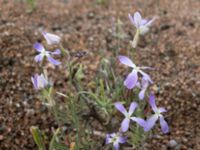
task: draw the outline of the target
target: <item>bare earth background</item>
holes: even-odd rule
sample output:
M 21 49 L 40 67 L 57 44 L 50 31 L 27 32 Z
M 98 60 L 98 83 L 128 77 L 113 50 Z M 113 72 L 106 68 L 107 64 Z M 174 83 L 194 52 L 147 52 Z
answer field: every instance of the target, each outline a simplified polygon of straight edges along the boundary
M 37 149 L 29 130 L 30 126 L 37 125 L 43 130 L 48 133 L 56 124 L 48 111 L 39 101 L 36 97 L 36 93 L 33 88 L 29 77 L 40 70 L 33 59 L 36 53 L 32 47 L 34 42 L 38 40 L 44 41 L 38 30 L 44 29 L 62 36 L 63 41 L 65 48 L 86 50 L 93 55 L 82 60 L 85 65 L 86 74 L 91 77 L 95 69 L 95 64 L 99 63 L 97 59 L 99 51 L 108 52 L 116 46 L 117 40 L 113 38 L 111 32 L 115 22 L 119 17 L 123 23 L 123 30 L 126 35 L 124 39 L 120 41 L 120 46 L 123 53 L 129 46 L 128 41 L 132 39 L 135 31 L 133 27 L 128 19 L 127 14 L 137 11 L 141 12 L 143 16 L 150 18 L 155 15 L 159 17 L 155 22 L 150 33 L 141 39 L 137 53 L 137 58 L 136 62 L 141 64 L 155 67 L 157 70 L 150 73 L 156 84 L 155 88 L 157 92 L 157 103 L 166 107 L 168 111 L 167 116 L 171 131 L 169 134 L 163 136 L 158 127 L 155 137 L 147 141 L 147 146 L 149 150 L 165 150 L 169 149 L 186 150 L 200 150 L 200 35 L 200 0 L 150 0 L 146 1 L 134 0 L 108 0 L 108 5 L 97 5 L 94 0 L 47 0 L 39 1 L 36 9 L 31 13 L 27 13 L 27 7 L 25 3 L 15 0 L 0 0 L 0 106 L 0 150 L 32 150 Z M 49 65 L 51 77 L 55 79 L 60 79 L 55 84 L 61 86 L 64 80 L 62 67 L 56 68 L 56 73 L 53 67 Z M 174 140 L 178 143 L 174 148 L 170 148 L 170 141 Z

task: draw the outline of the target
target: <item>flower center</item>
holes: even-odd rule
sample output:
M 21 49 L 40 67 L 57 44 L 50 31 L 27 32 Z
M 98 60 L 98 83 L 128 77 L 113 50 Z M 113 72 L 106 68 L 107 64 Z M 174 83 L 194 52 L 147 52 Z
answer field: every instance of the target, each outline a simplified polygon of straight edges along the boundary
M 131 117 L 132 116 L 128 113 L 126 113 L 125 116 L 127 119 L 130 119 Z
M 50 54 L 48 52 L 44 50 L 45 51 L 43 51 L 40 53 L 44 56 L 48 56 Z
M 158 111 L 156 111 L 155 113 L 159 118 L 161 115 L 162 114 Z
M 141 70 L 140 69 L 140 68 L 136 66 L 134 69 L 137 71 Z
M 118 136 L 116 135 L 112 138 L 112 142 L 114 142 L 118 140 Z

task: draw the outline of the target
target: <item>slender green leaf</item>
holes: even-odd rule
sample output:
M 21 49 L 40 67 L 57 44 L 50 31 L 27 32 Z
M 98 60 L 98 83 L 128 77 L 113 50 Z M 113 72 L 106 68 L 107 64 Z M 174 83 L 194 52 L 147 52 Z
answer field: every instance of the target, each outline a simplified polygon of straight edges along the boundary
M 39 127 L 31 127 L 31 129 L 30 129 L 33 136 L 34 140 L 37 145 L 39 149 L 40 150 L 46 150 L 42 136 L 42 135 L 39 129 L 37 128 Z

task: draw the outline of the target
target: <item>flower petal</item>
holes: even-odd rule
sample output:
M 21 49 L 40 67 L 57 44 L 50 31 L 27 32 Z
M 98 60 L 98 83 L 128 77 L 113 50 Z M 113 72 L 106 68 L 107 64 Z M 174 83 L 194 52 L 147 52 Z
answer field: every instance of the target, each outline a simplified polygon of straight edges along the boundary
M 112 139 L 108 133 L 106 136 L 106 142 L 105 143 L 107 144 L 112 143 Z
M 167 112 L 167 110 L 163 107 L 162 107 L 158 108 L 158 109 L 160 113 Z
M 143 76 L 142 81 L 141 85 L 142 83 L 142 89 L 146 89 L 148 87 L 149 83 L 148 77 L 147 79 L 146 76 Z
M 50 62 L 55 65 L 60 65 L 62 63 L 56 60 L 50 56 L 48 56 L 48 58 L 49 62 Z
M 135 121 L 135 122 L 141 126 L 141 127 L 146 128 L 146 124 L 147 124 L 145 120 L 141 118 L 137 117 L 131 117 L 131 120 Z
M 123 144 L 124 143 L 128 140 L 127 139 L 126 137 L 119 137 L 118 140 L 118 142 Z
M 45 88 L 48 84 L 48 82 L 44 75 L 43 74 L 39 75 L 38 74 L 34 75 L 32 78 L 31 76 L 32 83 L 33 81 L 34 88 L 38 90 L 39 89 Z
M 43 75 L 45 74 L 41 74 L 39 77 L 39 80 L 43 86 L 44 87 L 48 85 L 48 82 L 45 76 Z
M 135 25 L 134 18 L 130 15 L 132 14 L 128 14 L 128 16 L 132 24 Z
M 142 69 L 155 70 L 155 68 L 146 66 L 143 66 L 138 68 Z
M 42 44 L 41 44 L 37 42 L 37 43 L 34 44 L 34 49 L 36 49 L 36 51 L 40 52 L 45 51 L 45 49 Z
M 38 89 L 37 83 L 37 79 L 38 75 L 37 74 L 32 77 L 31 78 L 33 85 L 35 89 Z
M 139 93 L 139 99 L 142 100 L 143 100 L 145 96 L 145 92 L 148 87 L 149 83 L 148 79 L 145 78 L 147 77 L 143 77 L 142 80 L 142 87 L 140 88 L 142 88 L 140 92 Z
M 37 85 L 38 89 L 40 89 L 44 88 L 48 85 L 48 81 L 47 80 L 43 74 L 42 74 L 38 76 L 37 77 Z
M 132 102 L 130 106 L 129 110 L 128 114 L 129 112 L 129 115 L 132 115 L 135 110 L 138 106 L 139 105 L 135 102 Z
M 112 138 L 114 138 L 116 135 L 116 133 L 111 133 L 110 136 Z
M 153 82 L 149 75 L 142 71 L 142 70 L 138 71 L 142 74 L 143 78 L 144 78 L 150 82 L 152 85 Z
M 143 26 L 147 23 L 148 23 L 148 20 L 146 19 L 142 19 L 141 22 L 142 27 Z
M 153 127 L 158 119 L 158 115 L 155 114 L 153 115 L 146 121 L 146 125 L 144 130 L 147 131 L 148 131 L 153 128 Z
M 139 81 L 136 83 L 136 87 L 138 88 L 141 88 L 141 85 Z
M 145 95 L 145 93 L 146 89 L 142 89 L 139 93 L 139 99 L 142 100 L 144 99 Z
M 39 55 L 36 55 L 34 59 L 35 59 L 36 62 L 41 62 L 43 59 L 43 55 L 41 54 L 37 54 Z
M 119 150 L 119 143 L 117 141 L 113 143 L 114 148 L 115 150 Z
M 54 44 L 58 44 L 60 42 L 61 38 L 58 36 L 57 35 L 45 32 L 42 32 L 43 35 L 47 42 L 47 44 L 51 45 Z
M 151 93 L 150 92 L 149 98 L 149 102 L 154 112 L 156 112 L 158 109 L 155 102 L 155 96 Z
M 115 108 L 121 112 L 122 114 L 126 115 L 127 113 L 126 109 L 124 107 L 120 102 L 116 102 L 115 104 Z
M 138 79 L 137 70 L 134 70 L 129 74 L 128 75 L 125 81 L 124 80 L 124 85 L 129 89 L 131 89 L 135 87 L 137 83 Z
M 49 52 L 53 55 L 57 55 L 61 54 L 61 53 L 60 49 L 57 49 L 53 52 Z
M 122 121 L 121 126 L 121 128 L 122 132 L 126 132 L 127 131 L 129 127 L 130 119 L 126 118 Z
M 141 24 L 142 18 L 139 12 L 136 12 L 134 15 L 134 21 L 137 28 L 139 28 Z
M 169 127 L 166 121 L 165 121 L 163 116 L 160 116 L 160 120 L 159 118 L 161 127 L 163 133 L 168 133 L 169 131 Z
M 118 56 L 119 61 L 123 64 L 133 68 L 137 66 L 132 62 L 132 60 L 125 56 Z
M 151 25 L 156 19 L 156 17 L 154 17 L 154 18 L 148 21 L 145 25 L 146 26 L 151 26 Z

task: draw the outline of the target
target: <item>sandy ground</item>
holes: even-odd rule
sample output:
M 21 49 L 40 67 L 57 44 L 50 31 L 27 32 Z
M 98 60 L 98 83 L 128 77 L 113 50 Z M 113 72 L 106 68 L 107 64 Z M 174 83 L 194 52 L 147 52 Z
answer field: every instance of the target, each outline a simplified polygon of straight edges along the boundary
M 37 98 L 29 77 L 40 70 L 33 59 L 36 53 L 32 46 L 34 42 L 43 40 L 40 34 L 39 30 L 44 29 L 62 36 L 65 48 L 87 50 L 94 56 L 85 61 L 86 64 L 94 60 L 94 57 L 98 55 L 99 51 L 109 52 L 116 45 L 117 41 L 111 34 L 112 29 L 115 24 L 113 22 L 119 17 L 123 24 L 123 30 L 126 35 L 124 39 L 120 41 L 120 46 L 122 53 L 127 47 L 128 41 L 132 39 L 134 34 L 134 28 L 129 21 L 127 15 L 129 13 L 133 13 L 137 10 L 141 12 L 143 16 L 150 18 L 153 16 L 158 16 L 157 20 L 154 24 L 150 33 L 141 39 L 137 53 L 137 61 L 149 66 L 153 66 L 158 69 L 151 74 L 156 84 L 155 87 L 158 103 L 166 107 L 168 111 L 167 116 L 171 132 L 163 136 L 159 129 L 155 136 L 151 139 L 147 141 L 147 149 L 156 150 L 199 150 L 200 148 L 200 77 L 200 43 L 199 39 L 200 31 L 200 0 L 151 0 L 143 2 L 138 0 L 134 1 L 130 0 L 111 0 L 104 6 L 96 4 L 94 0 L 72 0 L 67 1 L 61 0 L 43 1 L 38 3 L 38 7 L 31 13 L 27 13 L 27 7 L 23 2 L 0 0 L 0 49 L 1 53 L 0 62 L 0 150 L 30 150 L 37 149 L 29 130 L 30 126 L 37 125 L 43 130 L 48 133 L 56 124 L 48 111 L 41 104 Z M 59 68 L 60 74 L 64 71 Z M 92 70 L 93 66 L 87 68 Z M 52 76 L 57 77 L 54 73 Z M 57 85 L 62 84 L 58 82 Z

